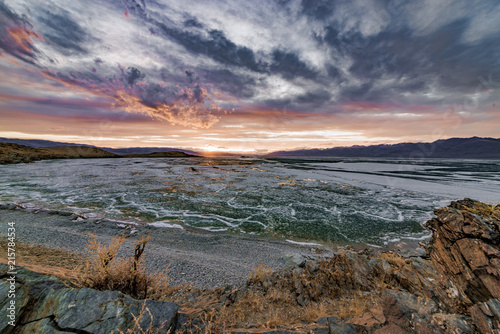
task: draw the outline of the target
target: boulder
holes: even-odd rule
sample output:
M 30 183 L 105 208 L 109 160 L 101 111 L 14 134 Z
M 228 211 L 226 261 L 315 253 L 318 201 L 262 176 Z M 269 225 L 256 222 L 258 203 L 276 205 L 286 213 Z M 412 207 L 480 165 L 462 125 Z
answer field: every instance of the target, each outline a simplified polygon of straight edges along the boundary
M 298 254 L 288 254 L 283 257 L 283 259 L 284 261 L 288 267 L 302 267 L 305 265 L 306 259 L 302 256 Z
M 3 321 L 0 325 L 0 332 L 5 333 L 108 333 L 119 330 L 125 331 L 134 327 L 134 317 L 143 314 L 140 321 L 140 327 L 145 330 L 149 328 L 161 328 L 167 331 L 175 322 L 178 308 L 175 303 L 163 302 L 148 300 L 138 301 L 118 291 L 102 291 L 86 288 L 77 289 L 68 287 L 55 277 L 32 272 L 22 268 L 18 268 L 16 277 L 16 327 L 12 326 Z M 8 296 L 9 284 L 6 279 L 11 276 L 7 274 L 8 269 L 6 265 L 0 264 L 0 276 L 2 280 L 0 287 L 0 312 L 5 315 L 10 302 Z

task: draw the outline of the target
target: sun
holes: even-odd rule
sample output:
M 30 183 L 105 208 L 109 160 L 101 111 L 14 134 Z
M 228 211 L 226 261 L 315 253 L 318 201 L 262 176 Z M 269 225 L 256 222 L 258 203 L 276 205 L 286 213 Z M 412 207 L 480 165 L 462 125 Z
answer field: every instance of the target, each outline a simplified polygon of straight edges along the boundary
M 253 153 L 257 153 L 257 152 L 254 148 L 242 147 L 227 147 L 219 146 L 212 144 L 207 144 L 201 147 L 194 147 L 195 150 L 197 150 L 205 155 L 213 155 L 234 154 L 243 153 L 248 154 Z

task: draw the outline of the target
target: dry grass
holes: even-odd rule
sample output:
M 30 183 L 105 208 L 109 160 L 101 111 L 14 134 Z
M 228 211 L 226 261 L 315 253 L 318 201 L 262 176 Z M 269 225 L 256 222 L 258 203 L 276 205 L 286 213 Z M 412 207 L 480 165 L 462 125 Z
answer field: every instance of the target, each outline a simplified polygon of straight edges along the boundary
M 72 269 L 77 265 L 82 265 L 84 262 L 84 258 L 79 254 L 61 249 L 51 248 L 41 245 L 28 244 L 23 242 L 16 242 L 16 262 L 31 265 L 42 266 L 61 267 L 67 269 Z M 6 250 L 8 241 L 6 237 L 0 237 L 0 248 Z
M 465 207 L 467 210 L 482 217 L 491 217 L 500 220 L 500 203 L 496 204 L 492 203 L 488 204 L 480 202 L 477 202 L 472 208 L 468 207 Z
M 371 287 L 360 285 L 353 279 L 347 258 L 339 255 L 335 260 L 329 260 L 323 261 L 318 269 L 306 269 L 299 273 L 291 271 L 273 273 L 270 268 L 256 265 L 247 282 L 247 288 L 239 291 L 233 291 L 232 295 L 237 294 L 233 302 L 228 303 L 217 311 L 218 316 L 216 326 L 226 328 L 273 328 L 314 322 L 320 317 L 333 315 L 343 319 L 355 317 L 362 314 L 381 301 L 379 295 L 369 290 L 372 286 L 375 290 L 385 287 L 382 283 L 385 279 L 384 275 L 374 278 L 371 282 Z M 390 258 L 399 264 L 405 264 L 403 260 Z
M 152 314 L 149 309 L 145 307 L 145 302 L 143 305 L 138 315 L 132 314 L 133 320 L 133 327 L 128 329 L 124 331 L 120 330 L 117 331 L 118 334 L 151 334 L 172 333 L 171 329 L 166 329 L 166 323 L 161 324 L 160 327 L 155 328 L 153 325 L 154 319 Z M 142 324 L 145 319 L 146 316 L 149 320 L 149 324 Z M 144 329 L 143 326 L 148 326 Z M 113 331 L 110 333 L 112 334 L 115 332 Z
M 326 259 L 311 266 L 307 264 L 304 269 L 274 272 L 263 266 L 255 267 L 243 289 L 232 291 L 223 306 L 209 309 L 217 314 L 211 328 L 237 329 L 252 328 L 257 331 L 272 328 L 298 328 L 314 322 L 320 317 L 335 316 L 345 321 L 362 315 L 381 303 L 382 291 L 386 289 L 408 289 L 412 286 L 407 280 L 415 269 L 405 258 L 393 253 L 379 253 L 377 258 L 381 263 L 376 266 L 365 266 L 365 256 L 358 253 L 340 253 L 332 258 Z M 419 294 L 418 287 L 412 287 L 410 292 Z M 202 330 L 197 333 L 211 333 Z
M 385 252 L 380 255 L 380 257 L 386 260 L 393 267 L 397 269 L 400 269 L 406 266 L 407 263 L 405 258 L 397 254 L 389 252 Z
M 113 238 L 109 245 L 104 245 L 98 242 L 95 235 L 91 235 L 91 239 L 88 246 L 89 260 L 86 261 L 85 265 L 81 266 L 76 269 L 77 278 L 72 283 L 78 287 L 87 287 L 99 290 L 118 290 L 135 298 L 140 299 L 146 298 L 159 300 L 164 299 L 178 289 L 169 285 L 167 271 L 162 271 L 150 273 L 145 269 L 143 262 L 143 254 L 150 237 L 142 237 L 142 239 L 135 242 L 135 246 L 134 255 L 128 258 L 123 258 L 118 256 L 119 247 L 125 242 L 125 237 L 117 237 Z
M 253 271 L 250 273 L 249 277 L 249 281 L 253 283 L 262 282 L 263 282 L 270 277 L 272 272 L 272 268 L 266 267 L 262 264 L 253 267 Z
M 378 297 L 372 294 L 368 294 L 357 291 L 350 292 L 348 296 L 326 297 L 318 301 L 310 302 L 306 305 L 302 306 L 294 302 L 296 295 L 292 292 L 277 288 L 272 288 L 265 294 L 258 291 L 251 291 L 247 293 L 234 304 L 221 310 L 218 317 L 219 324 L 233 328 L 243 328 L 247 327 L 264 328 L 274 328 L 285 325 L 305 323 L 310 323 L 315 321 L 321 317 L 334 315 L 342 319 L 346 319 L 360 315 L 367 311 L 371 307 L 379 302 Z

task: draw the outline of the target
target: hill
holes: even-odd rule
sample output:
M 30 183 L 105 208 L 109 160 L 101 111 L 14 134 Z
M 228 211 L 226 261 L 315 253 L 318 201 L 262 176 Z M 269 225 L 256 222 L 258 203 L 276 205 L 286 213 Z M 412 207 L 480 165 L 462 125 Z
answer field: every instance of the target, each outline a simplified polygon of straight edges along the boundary
M 469 138 L 454 138 L 439 140 L 429 143 L 402 143 L 390 145 L 386 144 L 366 146 L 337 147 L 325 149 L 310 149 L 287 151 L 279 151 L 271 153 L 267 156 L 273 156 L 282 157 L 286 156 L 305 157 L 363 157 L 386 158 L 411 158 L 415 159 L 426 158 L 494 159 L 500 159 L 500 139 L 490 138 L 473 137 Z
M 197 152 L 189 150 L 167 147 L 141 147 L 119 148 L 98 147 L 99 148 L 108 152 L 113 153 L 118 155 L 139 154 L 147 154 L 159 152 L 182 152 L 187 154 L 196 155 Z M 15 144 L 22 145 L 34 148 L 41 148 L 75 146 L 96 147 L 98 146 L 82 144 L 63 142 L 45 140 L 23 139 L 17 139 L 0 137 L 0 143 L 11 143 Z
M 31 162 L 40 160 L 53 159 L 90 158 L 116 158 L 120 156 L 95 147 L 79 146 L 50 147 L 48 148 L 34 148 L 22 145 L 10 143 L 0 143 L 0 164 L 6 164 L 26 162 Z
M 37 148 L 11 143 L 0 143 L 0 164 L 24 163 L 50 159 L 66 159 L 89 158 L 165 158 L 188 157 L 194 157 L 194 155 L 190 155 L 183 152 L 174 151 L 162 152 L 157 152 L 146 154 L 136 154 L 122 155 L 111 153 L 101 148 L 85 146 L 58 146 L 41 148 Z

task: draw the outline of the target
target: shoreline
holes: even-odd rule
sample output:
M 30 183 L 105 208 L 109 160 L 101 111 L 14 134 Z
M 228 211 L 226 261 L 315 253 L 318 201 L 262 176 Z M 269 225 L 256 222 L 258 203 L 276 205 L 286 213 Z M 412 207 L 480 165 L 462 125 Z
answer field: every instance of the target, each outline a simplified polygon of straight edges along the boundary
M 155 271 L 167 269 L 173 285 L 192 283 L 199 288 L 213 288 L 229 285 L 237 286 L 245 282 L 255 266 L 263 265 L 277 271 L 290 266 L 286 257 L 295 257 L 295 259 L 321 259 L 334 255 L 334 250 L 322 245 L 317 246 L 294 244 L 288 242 L 248 235 L 238 235 L 186 229 L 158 227 L 144 224 L 126 225 L 122 222 L 99 218 L 85 218 L 70 212 L 33 208 L 22 208 L 13 204 L 0 203 L 0 225 L 4 230 L 8 222 L 15 222 L 17 241 L 30 245 L 39 245 L 71 252 L 84 256 L 90 233 L 95 234 L 99 242 L 108 244 L 114 236 L 126 235 L 127 239 L 120 250 L 120 254 L 126 257 L 133 254 L 133 241 L 149 234 L 152 238 L 146 248 L 144 261 L 148 269 Z
M 24 206 L 12 203 L 0 203 L 0 226 L 5 227 L 8 222 L 15 222 L 18 241 L 30 245 L 38 245 L 71 252 L 84 256 L 90 233 L 95 234 L 99 242 L 108 244 L 114 236 L 125 235 L 127 239 L 119 253 L 126 257 L 133 254 L 133 242 L 148 234 L 152 237 L 146 248 L 144 261 L 148 269 L 154 271 L 167 269 L 173 285 L 192 283 L 199 288 L 214 288 L 226 285 L 238 286 L 246 281 L 255 267 L 262 265 L 275 271 L 294 265 L 294 261 L 311 260 L 318 260 L 331 257 L 337 253 L 349 250 L 359 251 L 365 249 L 396 252 L 408 256 L 419 256 L 419 245 L 417 241 L 400 242 L 384 247 L 366 244 L 331 244 L 303 243 L 290 240 L 280 240 L 271 237 L 235 234 L 224 232 L 213 232 L 194 228 L 156 227 L 148 224 L 134 223 L 108 219 L 92 215 L 87 217 L 71 212 Z
M 337 249 L 343 250 L 349 248 L 359 251 L 366 248 L 384 251 L 393 251 L 398 252 L 410 251 L 419 247 L 419 243 L 428 241 L 431 236 L 431 232 L 424 227 L 425 220 L 420 223 L 423 229 L 423 232 L 413 233 L 419 236 L 396 235 L 388 234 L 380 240 L 385 239 L 384 244 L 379 244 L 370 242 L 328 241 L 327 240 L 302 238 L 295 236 L 280 235 L 269 233 L 258 234 L 233 231 L 226 229 L 213 229 L 193 226 L 185 224 L 180 220 L 175 219 L 158 221 L 149 221 L 136 217 L 129 217 L 130 219 L 105 215 L 93 212 L 92 209 L 71 207 L 65 208 L 51 208 L 36 203 L 0 202 L 0 211 L 7 208 L 38 214 L 39 213 L 60 214 L 64 216 L 71 216 L 72 221 L 76 219 L 80 221 L 83 219 L 91 222 L 98 221 L 110 223 L 114 223 L 122 227 L 131 228 L 139 226 L 145 226 L 169 229 L 177 229 L 196 234 L 223 235 L 230 235 L 236 237 L 248 238 L 274 241 L 302 247 Z M 77 209 L 85 212 L 75 211 Z

